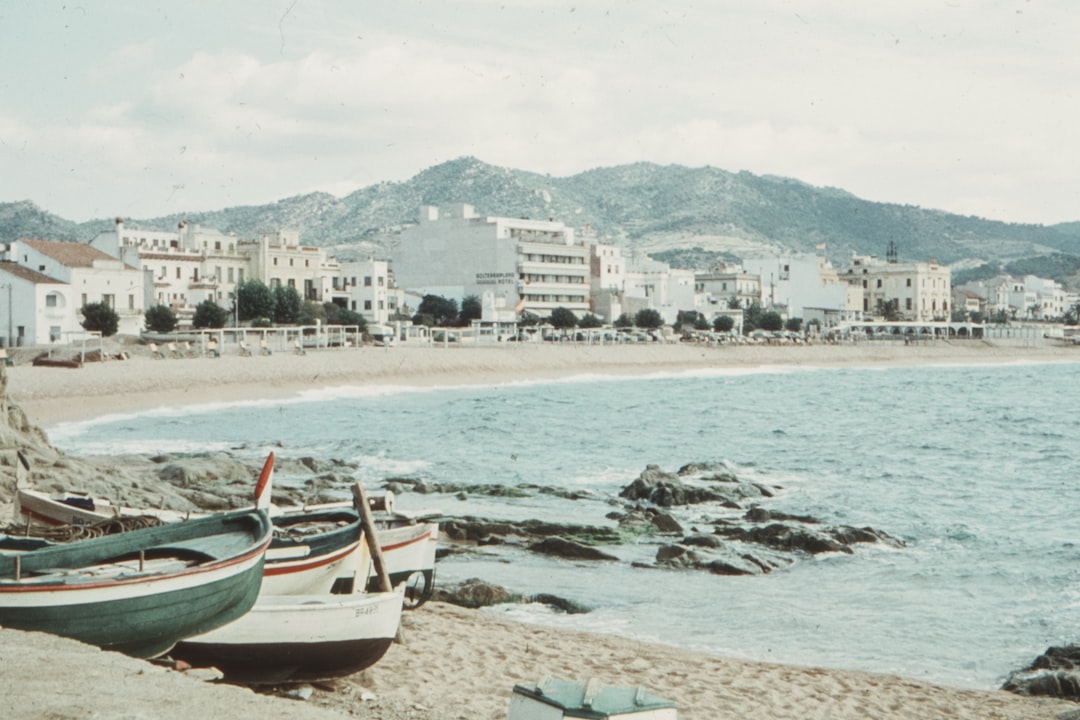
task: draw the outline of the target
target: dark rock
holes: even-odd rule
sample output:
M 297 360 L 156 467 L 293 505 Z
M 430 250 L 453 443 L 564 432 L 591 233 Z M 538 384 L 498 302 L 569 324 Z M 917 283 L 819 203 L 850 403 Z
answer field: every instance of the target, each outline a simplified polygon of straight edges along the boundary
M 1032 672 L 1012 673 L 1001 688 L 1006 691 L 1025 696 L 1044 696 L 1061 698 L 1080 702 L 1080 673 L 1072 670 L 1040 670 Z
M 531 545 L 527 548 L 534 552 L 571 559 L 588 560 L 617 560 L 618 558 L 592 547 L 558 537 L 549 537 Z
M 667 513 L 658 512 L 651 515 L 650 522 L 658 531 L 666 533 L 682 533 L 683 529 L 680 523 L 674 517 Z
M 591 608 L 567 599 L 545 593 L 540 593 L 530 597 L 528 601 L 543 604 L 569 614 L 584 614 L 590 612 Z
M 434 599 L 468 608 L 480 608 L 508 602 L 520 602 L 522 598 L 503 587 L 485 581 L 478 578 L 472 578 L 455 585 L 440 584 L 435 587 Z
M 855 528 L 848 526 L 840 526 L 829 530 L 829 534 L 839 542 L 848 545 L 863 543 L 877 543 L 884 544 L 899 548 L 905 546 L 904 541 L 869 527 Z
M 785 550 L 801 551 L 811 554 L 818 554 L 828 552 L 841 552 L 851 554 L 852 550 L 847 546 L 826 535 L 804 528 L 774 523 L 769 525 L 749 528 L 718 528 L 717 533 L 725 537 Z
M 685 537 L 680 544 L 691 546 L 695 546 L 716 549 L 723 547 L 724 543 L 720 538 L 715 535 L 709 535 L 700 534 Z
M 806 516 L 794 515 L 773 510 L 768 510 L 756 505 L 749 509 L 745 515 L 745 519 L 751 522 L 762 523 L 773 521 L 786 521 L 801 522 L 809 524 L 820 524 L 819 520 L 811 516 Z

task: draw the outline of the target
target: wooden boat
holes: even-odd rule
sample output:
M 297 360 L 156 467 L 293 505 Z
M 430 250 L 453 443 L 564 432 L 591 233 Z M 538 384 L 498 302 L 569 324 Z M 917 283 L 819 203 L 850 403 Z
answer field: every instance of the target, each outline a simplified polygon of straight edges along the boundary
M 349 675 L 373 665 L 387 652 L 397 633 L 403 605 L 403 592 L 361 592 L 339 595 L 260 596 L 250 612 L 225 627 L 180 641 L 170 655 L 197 667 L 212 666 L 222 671 L 227 681 L 247 684 L 320 681 Z
M 31 550 L 19 539 L 0 543 L 0 571 L 0 626 L 52 633 L 140 657 L 153 657 L 168 651 L 179 639 L 213 630 L 249 612 L 261 587 L 265 551 L 271 540 L 272 526 L 265 511 L 252 509 L 210 516 L 63 544 L 42 543 Z
M 306 507 L 270 509 L 276 532 L 266 557 L 264 595 L 315 594 L 330 592 L 347 558 L 360 545 L 360 518 L 351 502 L 339 502 Z M 406 585 L 405 607 L 416 608 L 431 598 L 434 591 L 436 550 L 438 542 L 438 524 L 433 522 L 424 522 L 402 513 L 394 512 L 392 500 L 383 501 L 389 510 L 376 514 L 380 545 L 386 561 L 388 573 L 394 586 Z M 16 494 L 16 511 L 28 520 L 54 525 L 89 525 L 119 516 L 153 515 L 167 522 L 189 517 L 192 513 L 123 507 L 80 493 L 67 492 L 50 494 L 30 489 L 19 489 Z M 327 524 L 322 534 L 309 532 L 301 537 L 297 530 L 306 524 L 313 525 L 321 522 Z M 374 574 L 370 573 L 368 583 L 369 590 L 375 587 Z
M 361 535 L 360 516 L 349 506 L 336 506 L 301 515 L 284 514 L 273 517 L 274 536 L 267 551 L 264 569 L 263 594 L 277 595 L 329 593 L 337 581 L 342 568 L 360 547 Z M 140 509 L 118 506 L 82 493 L 57 493 L 52 495 L 24 488 L 16 492 L 16 511 L 29 520 L 51 525 L 90 526 L 119 517 L 150 516 L 165 522 L 174 522 L 189 519 L 194 514 L 158 509 Z M 273 471 L 274 455 L 270 453 L 260 473 L 256 488 L 268 486 Z M 256 490 L 256 504 L 269 508 L 269 497 L 266 490 Z
M 287 596 L 262 595 L 248 614 L 221 628 L 183 641 L 173 650 L 173 657 L 195 666 L 213 666 L 221 670 L 228 681 L 248 684 L 322 681 L 355 673 L 375 663 L 385 654 L 398 631 L 403 603 L 404 588 L 392 591 L 366 497 L 360 485 L 353 489 L 357 497 L 356 506 L 364 531 L 363 548 L 369 550 L 380 581 L 380 592 L 366 592 L 362 582 L 354 582 L 350 591 L 342 594 Z M 368 571 L 369 554 L 360 551 L 353 556 L 352 571 L 356 577 L 365 577 Z

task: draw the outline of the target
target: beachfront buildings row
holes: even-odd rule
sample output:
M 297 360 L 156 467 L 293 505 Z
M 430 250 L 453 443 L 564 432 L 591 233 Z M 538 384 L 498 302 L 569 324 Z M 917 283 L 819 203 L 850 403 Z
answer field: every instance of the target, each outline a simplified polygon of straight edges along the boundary
M 417 224 L 404 229 L 392 244 L 387 259 L 340 263 L 321 248 L 302 245 L 298 232 L 281 230 L 246 239 L 183 222 L 170 231 L 131 228 L 121 219 L 87 244 L 18 240 L 0 249 L 0 308 L 5 287 L 19 298 L 15 318 L 6 319 L 8 342 L 55 343 L 79 331 L 79 309 L 88 302 L 106 302 L 119 313 L 122 333 L 138 333 L 146 308 L 166 304 L 186 321 L 200 302 L 211 300 L 233 310 L 236 285 L 253 278 L 272 286 L 293 286 L 306 301 L 332 302 L 356 311 L 376 325 L 413 314 L 423 295 L 434 294 L 460 301 L 469 296 L 480 298 L 484 322 L 512 323 L 525 312 L 544 318 L 557 308 L 567 308 L 580 317 L 589 312 L 608 322 L 650 307 L 672 324 L 680 311 L 695 310 L 710 322 L 720 315 L 731 315 L 739 328 L 743 309 L 756 304 L 823 329 L 882 315 L 887 308 L 895 319 L 924 322 L 949 319 L 955 308 L 972 313 L 1007 307 L 1011 317 L 1027 318 L 1035 306 L 1044 317 L 1059 317 L 1069 301 L 1051 282 L 1025 277 L 1022 289 L 1011 279 L 955 294 L 949 268 L 934 261 L 900 263 L 891 251 L 887 259 L 857 255 L 838 268 L 820 253 L 745 256 L 740 263 L 695 270 L 677 268 L 600 240 L 589 227 L 575 228 L 559 221 L 485 216 L 465 205 L 421 208 Z
M 360 313 L 372 324 L 383 324 L 397 312 L 401 294 L 394 291 L 387 261 L 371 259 L 341 263 L 326 256 L 324 249 L 300 245 L 298 232 L 285 231 L 266 233 L 255 239 L 244 239 L 181 222 L 175 231 L 146 230 L 128 227 L 118 218 L 113 229 L 100 233 L 89 243 L 18 239 L 0 245 L 0 344 L 11 346 L 65 342 L 83 334 L 80 309 L 89 303 L 105 303 L 118 314 L 120 334 L 137 334 L 143 330 L 145 310 L 161 304 L 175 310 L 182 323 L 189 322 L 198 304 L 209 299 L 226 309 L 234 309 L 236 284 L 255 278 L 270 286 L 293 286 L 305 300 L 335 303 Z

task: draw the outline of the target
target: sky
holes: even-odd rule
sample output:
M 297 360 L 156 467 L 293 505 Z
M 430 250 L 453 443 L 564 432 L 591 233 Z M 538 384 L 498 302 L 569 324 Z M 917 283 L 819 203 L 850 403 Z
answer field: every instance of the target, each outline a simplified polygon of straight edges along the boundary
M 641 161 L 785 176 L 819 186 L 839 187 L 867 200 L 913 205 L 1010 222 L 1049 224 L 1080 219 L 1080 14 L 1069 0 L 508 0 L 210 0 L 69 0 L 1 0 L 0 5 L 0 202 L 27 200 L 66 219 L 141 218 L 267 203 L 319 190 L 339 197 L 377 183 L 404 181 L 431 166 L 467 155 L 497 166 L 559 176 Z

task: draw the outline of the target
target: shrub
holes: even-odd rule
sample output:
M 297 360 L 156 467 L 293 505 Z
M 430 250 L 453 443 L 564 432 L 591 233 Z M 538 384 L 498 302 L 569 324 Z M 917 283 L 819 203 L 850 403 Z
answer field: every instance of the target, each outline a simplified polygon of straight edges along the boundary
M 119 316 L 110 306 L 104 303 L 89 303 L 80 308 L 84 319 L 81 324 L 85 330 L 93 332 L 100 332 L 104 338 L 117 334 L 119 322 Z
M 145 326 L 148 331 L 156 333 L 170 333 L 178 326 L 178 320 L 176 315 L 169 306 L 161 305 L 157 305 L 146 310 L 144 316 Z

